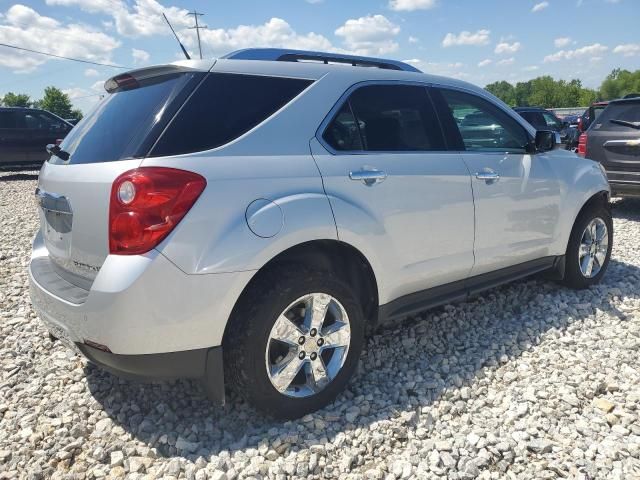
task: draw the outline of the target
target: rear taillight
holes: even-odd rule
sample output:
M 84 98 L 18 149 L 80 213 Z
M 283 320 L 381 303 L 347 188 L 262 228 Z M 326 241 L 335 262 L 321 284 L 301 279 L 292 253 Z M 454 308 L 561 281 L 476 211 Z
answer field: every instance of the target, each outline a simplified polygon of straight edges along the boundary
M 579 140 L 577 154 L 582 157 L 586 157 L 587 149 L 587 133 L 582 133 L 579 138 Z
M 191 208 L 206 186 L 206 180 L 198 174 L 182 170 L 162 167 L 141 167 L 121 174 L 112 184 L 109 212 L 109 248 L 111 254 L 133 255 L 145 253 L 159 244 L 173 229 Z
M 582 117 L 579 117 L 578 120 L 577 126 L 577 130 L 580 132 L 584 131 L 584 122 Z

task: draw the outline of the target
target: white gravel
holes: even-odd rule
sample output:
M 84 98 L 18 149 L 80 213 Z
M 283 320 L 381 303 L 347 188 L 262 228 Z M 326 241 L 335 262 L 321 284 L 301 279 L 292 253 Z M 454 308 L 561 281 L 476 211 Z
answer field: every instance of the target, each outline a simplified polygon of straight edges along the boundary
M 370 339 L 357 377 L 333 406 L 297 421 L 283 424 L 261 418 L 234 397 L 224 409 L 210 406 L 196 383 L 186 381 L 145 385 L 120 380 L 91 366 L 58 343 L 54 344 L 30 307 L 26 267 L 37 222 L 32 196 L 37 181 L 26 172 L 0 174 L 0 478 L 173 478 L 231 480 L 238 478 L 347 478 L 386 479 L 429 478 L 471 479 L 525 478 L 640 479 L 640 201 L 627 199 L 615 202 L 615 243 L 613 259 L 602 285 L 577 293 L 542 280 L 530 280 L 485 293 L 484 298 L 432 311 L 399 326 L 388 327 Z

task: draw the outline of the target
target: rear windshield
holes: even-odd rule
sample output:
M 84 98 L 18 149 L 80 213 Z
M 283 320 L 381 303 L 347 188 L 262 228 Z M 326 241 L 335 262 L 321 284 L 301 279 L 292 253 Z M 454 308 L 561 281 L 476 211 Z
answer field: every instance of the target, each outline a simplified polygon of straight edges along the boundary
M 224 145 L 237 138 L 265 120 L 288 103 L 312 83 L 310 80 L 240 74 L 210 73 L 179 112 L 153 149 L 150 156 L 159 156 L 183 154 L 211 149 Z
M 148 152 L 143 147 L 149 140 L 150 132 L 170 114 L 169 106 L 176 98 L 185 95 L 184 87 L 197 79 L 198 73 L 182 73 L 162 76 L 151 79 L 138 88 L 108 94 L 91 113 L 75 126 L 60 145 L 61 149 L 70 155 L 68 163 L 75 164 L 105 162 L 143 156 Z M 52 156 L 49 162 L 56 163 L 63 162 L 58 157 Z
M 632 130 L 632 127 L 616 122 L 612 122 L 612 120 L 616 120 L 633 123 L 640 122 L 640 101 L 634 102 L 612 103 L 598 116 L 595 127 L 599 130 L 616 130 L 614 131 Z

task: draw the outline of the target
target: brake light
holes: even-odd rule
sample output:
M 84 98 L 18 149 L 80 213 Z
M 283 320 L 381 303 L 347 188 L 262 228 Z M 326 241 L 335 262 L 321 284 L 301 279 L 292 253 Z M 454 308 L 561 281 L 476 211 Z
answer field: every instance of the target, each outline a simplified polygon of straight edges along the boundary
M 191 208 L 206 186 L 206 179 L 195 173 L 177 169 L 161 167 L 141 167 L 124 173 L 117 178 L 112 185 L 109 210 L 109 249 L 111 254 L 131 255 L 144 253 L 154 248 L 171 232 Z
M 577 129 L 579 132 L 583 132 L 584 130 L 584 122 L 582 117 L 580 117 L 579 116 L 577 125 Z
M 587 147 L 587 133 L 582 133 L 579 138 L 579 140 L 577 154 L 582 157 L 586 157 Z

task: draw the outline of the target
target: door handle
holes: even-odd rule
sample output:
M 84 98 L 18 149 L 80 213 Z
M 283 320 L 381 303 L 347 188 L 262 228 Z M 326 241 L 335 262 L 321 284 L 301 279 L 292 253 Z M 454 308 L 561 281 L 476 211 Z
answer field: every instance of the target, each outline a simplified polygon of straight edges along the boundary
M 365 185 L 370 186 L 374 185 L 383 181 L 387 178 L 387 174 L 385 172 L 378 170 L 361 170 L 357 171 L 353 171 L 349 173 L 349 178 L 354 181 L 362 181 Z
M 476 173 L 476 178 L 480 180 L 484 180 L 488 184 L 497 182 L 500 178 L 499 174 L 491 170 L 487 170 L 479 172 Z

